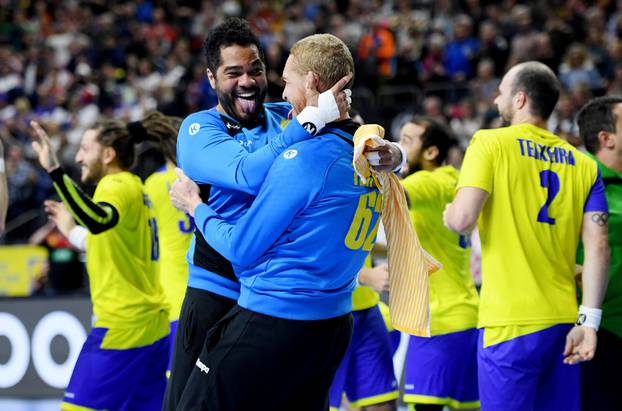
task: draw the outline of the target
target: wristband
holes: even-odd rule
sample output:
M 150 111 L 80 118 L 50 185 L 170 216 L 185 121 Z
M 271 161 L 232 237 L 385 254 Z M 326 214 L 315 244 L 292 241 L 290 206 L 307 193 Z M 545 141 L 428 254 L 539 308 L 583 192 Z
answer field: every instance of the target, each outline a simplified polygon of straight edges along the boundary
M 580 304 L 578 318 L 575 324 L 578 326 L 590 327 L 598 331 L 600 325 L 602 314 L 602 309 L 592 308 L 586 307 Z
M 296 117 L 296 119 L 301 125 L 309 134 L 314 135 L 324 127 L 326 123 L 323 119 L 319 108 L 314 106 L 306 106 Z
M 365 155 L 368 161 L 371 166 L 378 166 L 380 163 L 380 155 L 377 153 L 379 152 L 372 152 Z
M 338 119 L 339 119 L 340 115 L 339 108 L 336 102 L 335 96 L 333 94 L 331 90 L 327 90 L 319 95 L 318 100 L 318 107 L 325 123 L 329 123 Z
M 401 163 L 393 169 L 393 172 L 401 172 L 407 164 L 407 160 L 408 160 L 406 151 L 399 143 L 393 142 L 390 144 L 394 144 L 400 150 L 401 154 Z
M 5 173 L 5 162 L 4 158 L 0 158 L 0 173 Z
M 70 231 L 68 237 L 69 242 L 76 248 L 81 251 L 86 251 L 86 239 L 88 230 L 82 226 L 76 225 Z
M 334 96 L 331 90 L 327 90 L 319 95 L 318 100 L 318 106 L 306 106 L 296 117 L 303 128 L 312 135 L 317 134 L 326 124 L 336 120 L 340 117 L 339 109 Z

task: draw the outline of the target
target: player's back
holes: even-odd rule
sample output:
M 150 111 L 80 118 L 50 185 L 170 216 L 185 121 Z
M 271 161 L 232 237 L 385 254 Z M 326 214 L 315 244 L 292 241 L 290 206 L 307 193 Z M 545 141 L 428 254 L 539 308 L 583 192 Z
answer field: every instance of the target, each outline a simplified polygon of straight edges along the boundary
M 145 191 L 151 200 L 157 224 L 159 244 L 159 266 L 160 280 L 170 308 L 170 321 L 178 320 L 186 288 L 188 276 L 188 266 L 185 258 L 194 230 L 194 222 L 191 216 L 174 208 L 170 200 L 169 191 L 176 178 L 173 165 L 165 165 L 159 170 L 152 174 L 145 182 Z
M 430 277 L 430 329 L 432 336 L 474 328 L 477 322 L 478 296 L 469 269 L 470 252 L 467 237 L 454 232 L 444 227 L 442 215 L 446 205 L 453 200 L 459 172 L 452 166 L 444 166 L 431 171 L 418 171 L 401 181 L 409 200 L 410 215 L 416 232 L 424 249 L 443 264 L 442 268 Z
M 482 247 L 482 288 L 479 326 L 542 324 L 574 321 L 576 317 L 576 294 L 574 278 L 575 255 L 580 234 L 584 210 L 590 192 L 597 179 L 596 164 L 569 144 L 548 131 L 529 124 L 522 124 L 494 130 L 481 130 L 474 136 L 462 169 L 459 187 L 476 186 L 487 191 L 490 195 L 482 210 L 478 223 Z
M 312 139 L 296 144 L 276 160 L 256 201 L 280 202 L 279 198 L 264 188 L 274 184 L 284 185 L 305 194 L 299 196 L 301 202 L 296 204 L 299 209 L 284 233 L 252 267 L 240 275 L 241 293 L 239 304 L 254 311 L 289 319 L 311 320 L 335 317 L 350 312 L 352 307 L 351 294 L 355 284 L 355 277 L 374 243 L 382 204 L 382 197 L 371 179 L 365 184 L 354 173 L 352 162 L 353 149 L 352 135 L 339 130 L 328 128 Z
M 94 202 L 111 204 L 119 213 L 119 220 L 115 226 L 99 234 L 87 234 L 87 269 L 89 273 L 91 293 L 96 327 L 119 329 L 141 328 L 142 332 L 131 334 L 129 339 L 123 342 L 120 336 L 112 345 L 117 348 L 145 345 L 164 337 L 168 332 L 168 313 L 156 266 L 158 256 L 157 229 L 150 207 L 150 199 L 144 194 L 142 183 L 138 177 L 128 172 L 122 172 L 106 176 L 99 182 L 93 198 Z M 111 339 L 113 333 L 108 332 Z

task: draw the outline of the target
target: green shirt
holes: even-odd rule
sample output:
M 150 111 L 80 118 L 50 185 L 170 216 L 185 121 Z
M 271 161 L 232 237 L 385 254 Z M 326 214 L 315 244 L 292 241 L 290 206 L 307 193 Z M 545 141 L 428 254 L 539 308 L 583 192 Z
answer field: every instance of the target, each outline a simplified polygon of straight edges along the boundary
M 622 337 L 622 173 L 610 169 L 597 160 L 594 156 L 589 155 L 596 161 L 604 183 L 609 210 L 608 236 L 611 254 L 609 274 L 609 282 L 603 305 L 603 314 L 601 326 L 621 337 Z M 581 264 L 583 263 L 584 251 L 581 243 L 577 255 L 577 261 Z

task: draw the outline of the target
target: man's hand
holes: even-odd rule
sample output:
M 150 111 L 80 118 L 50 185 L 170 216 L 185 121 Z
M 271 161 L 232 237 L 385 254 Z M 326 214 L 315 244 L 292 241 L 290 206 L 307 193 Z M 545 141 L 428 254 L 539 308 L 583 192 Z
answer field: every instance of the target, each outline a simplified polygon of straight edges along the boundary
M 588 361 L 592 359 L 595 353 L 597 344 L 597 336 L 596 331 L 594 328 L 582 326 L 574 326 L 567 335 L 565 348 L 563 353 L 564 357 L 563 363 L 568 364 L 576 364 L 582 361 Z
M 346 116 L 351 108 L 351 90 L 343 88 L 349 83 L 353 76 L 352 74 L 348 74 L 335 83 L 330 89 L 320 94 L 317 88 L 320 86 L 318 75 L 312 72 L 308 72 L 305 79 L 305 92 L 306 106 L 317 107 L 319 115 L 325 124 Z
M 391 172 L 393 171 L 402 164 L 402 153 L 396 144 L 390 143 L 378 147 L 372 148 L 368 146 L 365 147 L 363 153 L 367 158 L 373 170 L 379 172 Z
M 372 288 L 378 292 L 384 292 L 389 291 L 389 279 L 388 264 L 383 264 L 373 268 L 362 268 L 359 273 L 359 281 L 363 284 L 368 286 Z
M 75 221 L 63 203 L 61 202 L 46 200 L 44 203 L 44 207 L 45 211 L 48 215 L 49 220 L 53 222 L 57 226 L 59 230 L 64 236 L 68 238 L 70 232 L 76 225 Z
M 41 165 L 48 173 L 59 167 L 59 162 L 48 135 L 38 123 L 34 120 L 30 122 L 30 124 L 34 131 L 39 141 L 33 140 L 32 147 L 37 154 L 39 162 Z
M 181 169 L 175 167 L 175 172 L 178 177 L 174 183 L 169 193 L 173 206 L 179 210 L 185 212 L 194 217 L 194 212 L 197 206 L 202 203 L 202 201 L 199 195 L 200 190 L 196 183 L 188 178 Z

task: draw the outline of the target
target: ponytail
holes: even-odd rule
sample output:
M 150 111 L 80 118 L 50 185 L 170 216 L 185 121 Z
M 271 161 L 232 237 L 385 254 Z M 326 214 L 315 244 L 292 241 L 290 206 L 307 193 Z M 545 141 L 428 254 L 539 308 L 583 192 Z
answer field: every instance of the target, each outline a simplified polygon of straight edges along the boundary
M 128 124 L 134 139 L 141 141 L 149 140 L 158 143 L 161 151 L 166 159 L 176 164 L 176 143 L 178 131 L 181 124 L 182 119 L 178 117 L 167 116 L 156 110 L 148 115 L 136 125 Z M 134 132 L 136 135 L 134 138 Z
M 176 141 L 181 119 L 177 117 L 166 116 L 160 112 L 156 111 L 146 116 L 143 120 L 129 123 L 126 125 L 121 122 L 115 120 L 111 120 L 98 122 L 90 128 L 98 131 L 97 141 L 105 147 L 112 147 L 116 153 L 116 157 L 120 167 L 125 170 L 131 169 L 136 160 L 136 154 L 135 145 L 145 141 L 151 141 L 158 143 L 159 147 L 166 158 L 176 164 Z

